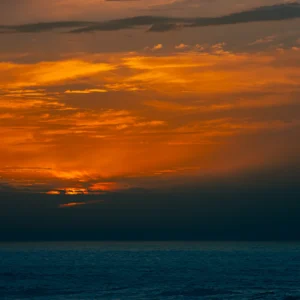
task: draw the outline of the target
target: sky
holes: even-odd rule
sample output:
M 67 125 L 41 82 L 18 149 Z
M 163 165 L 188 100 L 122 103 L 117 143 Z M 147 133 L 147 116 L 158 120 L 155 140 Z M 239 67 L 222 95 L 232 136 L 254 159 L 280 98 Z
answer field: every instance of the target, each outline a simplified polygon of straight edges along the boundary
M 1 203 L 8 226 L 19 217 L 23 226 L 30 210 L 42 211 L 39 203 L 51 203 L 43 215 L 55 211 L 55 215 L 76 210 L 89 218 L 88 208 L 99 209 L 108 196 L 129 199 L 129 194 L 144 193 L 167 193 L 168 203 L 180 191 L 189 190 L 191 199 L 198 198 L 197 206 L 200 210 L 199 190 L 214 186 L 220 192 L 229 185 L 231 189 L 247 186 L 252 191 L 262 185 L 264 193 L 279 186 L 287 186 L 288 193 L 294 193 L 299 181 L 300 151 L 300 2 L 273 0 L 231 0 L 227 1 L 187 0 L 93 0 L 1 0 L 0 7 L 0 183 Z M 40 201 L 26 201 L 29 211 L 22 203 L 29 193 Z M 230 190 L 227 198 L 235 201 L 235 208 L 239 197 Z M 14 210 L 21 204 L 22 218 Z M 219 213 L 223 206 L 218 203 L 215 213 Z M 128 205 L 134 210 L 136 201 Z M 154 201 L 157 211 L 160 204 Z M 119 209 L 116 203 L 113 209 Z

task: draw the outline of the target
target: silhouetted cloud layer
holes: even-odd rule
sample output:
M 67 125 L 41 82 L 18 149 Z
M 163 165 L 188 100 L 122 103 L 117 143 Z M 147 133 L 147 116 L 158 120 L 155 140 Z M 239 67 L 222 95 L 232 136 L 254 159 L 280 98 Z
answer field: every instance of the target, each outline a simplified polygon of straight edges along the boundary
M 243 177 L 239 180 L 229 179 L 224 182 L 208 182 L 193 188 L 183 190 L 179 188 L 167 192 L 143 190 L 108 194 L 96 196 L 80 195 L 75 196 L 31 194 L 27 193 L 19 194 L 8 191 L 2 194 L 0 201 L 0 241 L 57 240 L 208 240 L 300 240 L 300 205 L 299 201 L 300 191 L 297 181 L 299 177 L 299 170 L 285 168 L 284 172 L 280 169 L 257 173 Z M 295 180 L 290 181 L 289 176 Z
M 88 26 L 95 24 L 95 22 L 73 21 L 62 21 L 60 22 L 55 22 L 39 23 L 25 24 L 13 26 L 0 26 L 0 31 L 2 31 L 2 33 L 14 33 L 18 32 L 23 33 L 28 33 L 39 32 L 50 31 L 58 29 L 77 28 Z
M 125 29 L 133 29 L 142 26 L 149 26 L 149 32 L 163 32 L 185 27 L 199 27 L 224 25 L 255 22 L 287 20 L 291 19 L 300 18 L 300 4 L 296 2 L 292 3 L 288 3 L 269 6 L 263 6 L 250 10 L 240 12 L 218 17 L 198 18 L 175 18 L 159 16 L 140 16 L 113 20 L 102 22 L 69 21 L 61 22 L 39 23 L 18 25 L 16 26 L 0 26 L 1 33 L 32 32 L 40 32 L 61 29 L 71 28 L 70 33 L 80 33 L 100 31 L 113 31 Z

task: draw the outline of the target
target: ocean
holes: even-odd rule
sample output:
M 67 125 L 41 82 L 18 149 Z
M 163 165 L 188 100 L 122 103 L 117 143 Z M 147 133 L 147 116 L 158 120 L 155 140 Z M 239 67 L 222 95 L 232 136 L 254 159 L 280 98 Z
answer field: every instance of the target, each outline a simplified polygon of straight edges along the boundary
M 150 299 L 274 299 L 291 300 L 300 299 L 300 243 L 259 243 L 229 242 L 67 242 L 45 243 L 0 243 L 0 299 Z

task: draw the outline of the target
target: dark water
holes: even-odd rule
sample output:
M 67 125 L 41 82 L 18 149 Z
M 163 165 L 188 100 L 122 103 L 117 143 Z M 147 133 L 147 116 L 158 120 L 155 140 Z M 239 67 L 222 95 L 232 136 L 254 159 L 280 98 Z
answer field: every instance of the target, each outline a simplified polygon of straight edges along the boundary
M 60 243 L 0 244 L 0 299 L 7 299 L 284 299 L 288 300 L 300 299 L 300 244 L 294 243 L 163 243 L 92 243 Z

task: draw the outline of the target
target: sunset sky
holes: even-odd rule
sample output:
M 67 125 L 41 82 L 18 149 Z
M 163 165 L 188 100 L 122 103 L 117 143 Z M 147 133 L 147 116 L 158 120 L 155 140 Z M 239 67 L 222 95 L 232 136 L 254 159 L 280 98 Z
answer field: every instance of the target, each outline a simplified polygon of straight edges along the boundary
M 0 121 L 0 193 L 6 191 L 57 194 L 94 194 L 140 188 L 154 190 L 180 186 L 193 186 L 212 178 L 224 178 L 272 169 L 287 170 L 300 167 L 300 4 L 296 2 L 268 0 L 217 0 L 213 1 L 195 0 L 118 0 L 52 0 L 2 0 L 0 4 Z

